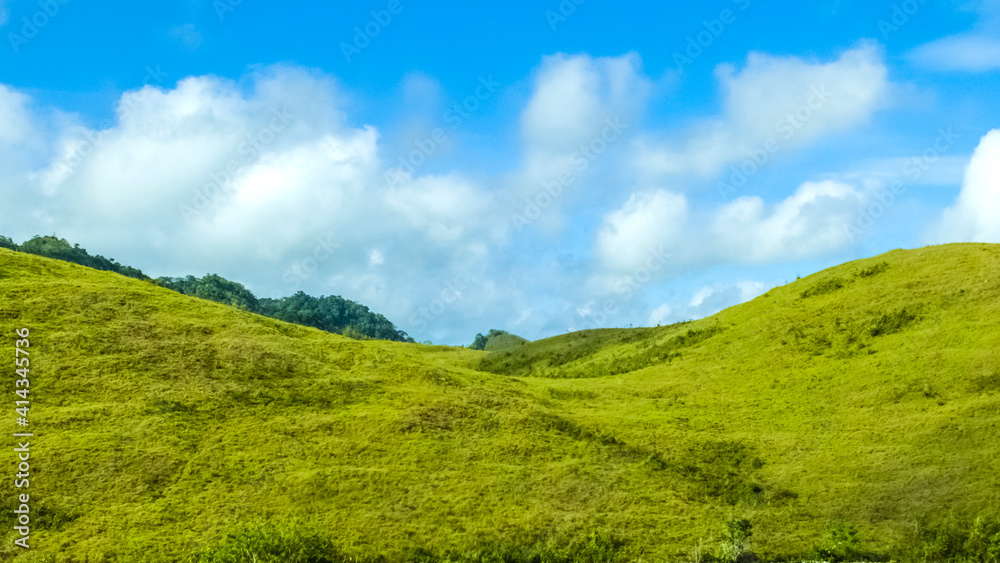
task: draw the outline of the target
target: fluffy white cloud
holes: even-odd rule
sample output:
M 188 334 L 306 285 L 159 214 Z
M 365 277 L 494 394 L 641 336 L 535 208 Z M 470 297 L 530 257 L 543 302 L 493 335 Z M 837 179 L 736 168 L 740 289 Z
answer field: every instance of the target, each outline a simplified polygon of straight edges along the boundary
M 351 105 L 337 83 L 325 75 L 283 66 L 266 67 L 239 81 L 210 76 L 187 77 L 171 87 L 147 87 L 123 95 L 114 122 L 86 128 L 80 118 L 37 107 L 29 96 L 0 85 L 0 191 L 8 205 L 0 206 L 0 233 L 21 238 L 51 231 L 155 275 L 218 273 L 244 282 L 262 296 L 285 295 L 301 288 L 313 294 L 340 294 L 363 302 L 421 338 L 458 343 L 494 325 L 532 337 L 557 333 L 578 324 L 606 326 L 649 320 L 653 324 L 708 314 L 759 291 L 755 284 L 710 285 L 694 299 L 665 303 L 662 281 L 717 265 L 766 264 L 816 256 L 843 248 L 861 193 L 848 182 L 808 182 L 777 203 L 750 196 L 708 209 L 660 181 L 651 190 L 631 176 L 629 142 L 601 138 L 608 151 L 586 157 L 579 149 L 609 130 L 606 118 L 617 116 L 635 130 L 650 87 L 634 54 L 612 59 L 560 55 L 546 59 L 536 74 L 535 88 L 521 116 L 524 160 L 512 170 L 493 174 L 466 167 L 450 172 L 413 170 L 401 183 L 386 182 L 386 137 L 400 134 L 350 122 L 341 109 Z M 674 158 L 705 158 L 717 163 L 734 157 L 733 142 L 772 132 L 781 96 L 796 102 L 795 90 L 775 93 L 767 80 L 797 84 L 807 97 L 811 81 L 828 88 L 834 118 L 816 116 L 799 127 L 805 140 L 863 120 L 885 82 L 877 50 L 861 47 L 826 65 L 754 55 L 744 70 L 722 69 L 719 76 L 727 92 L 726 113 Z M 549 217 L 573 217 L 572 230 L 512 234 L 510 210 L 497 201 L 509 197 L 523 207 L 527 199 Z M 429 77 L 411 75 L 401 86 L 403 129 L 408 115 L 433 115 L 439 86 Z M 535 197 L 567 171 L 572 175 L 545 204 Z M 688 279 L 690 293 L 711 281 Z M 629 198 L 621 195 L 622 186 L 638 186 Z M 855 84 L 866 75 L 872 84 Z
M 715 253 L 727 262 L 751 264 L 782 260 L 788 261 L 817 256 L 843 248 L 852 241 L 845 227 L 854 218 L 865 199 L 863 193 L 851 185 L 834 181 L 803 183 L 795 193 L 769 210 L 760 197 L 743 197 L 721 208 L 715 216 L 710 226 Z
M 1000 68 L 1000 41 L 996 37 L 974 34 L 967 34 L 943 38 L 920 46 L 911 53 L 912 60 L 920 65 L 939 70 L 982 72 L 990 71 Z
M 699 318 L 710 316 L 731 306 L 748 301 L 764 293 L 771 287 L 761 282 L 744 280 L 733 284 L 720 284 L 702 287 L 692 297 L 685 310 L 686 318 Z
M 503 193 L 507 196 L 514 227 L 519 231 L 528 223 L 535 223 L 552 233 L 562 225 L 561 211 L 586 192 L 591 203 L 615 184 L 600 176 L 611 170 L 620 175 L 619 154 L 628 148 L 626 139 L 631 133 L 637 119 L 644 109 L 652 87 L 651 81 L 642 74 L 640 57 L 634 53 L 616 57 L 595 58 L 588 55 L 556 55 L 545 57 L 535 75 L 532 93 L 521 115 L 520 125 L 524 146 L 523 163 L 505 179 Z
M 688 208 L 686 198 L 682 195 L 663 190 L 633 194 L 623 207 L 609 214 L 597 236 L 596 253 L 601 265 L 611 271 L 626 272 L 641 266 L 645 262 L 651 251 L 661 247 L 675 248 L 684 244 L 684 240 L 690 233 L 686 232 L 688 219 Z
M 0 84 L 0 146 L 6 146 L 24 143 L 34 130 L 28 108 L 29 100 L 27 96 L 4 85 Z
M 985 242 L 1000 243 L 1000 130 L 993 130 L 982 138 L 966 170 L 963 186 L 956 202 L 944 212 L 940 221 L 932 230 L 930 238 L 936 242 Z
M 595 58 L 585 55 L 571 56 L 560 54 L 545 58 L 536 77 L 533 94 L 522 115 L 522 130 L 527 144 L 533 149 L 553 153 L 571 152 L 601 133 L 608 118 L 618 118 L 627 121 L 640 112 L 650 91 L 650 83 L 641 73 L 641 59 L 635 54 L 611 58 Z
M 633 194 L 621 208 L 607 215 L 595 243 L 598 273 L 595 279 L 596 286 L 608 292 L 615 287 L 623 274 L 651 268 L 661 279 L 681 271 L 721 264 L 762 264 L 816 257 L 841 249 L 852 243 L 847 227 L 865 200 L 864 192 L 842 181 L 806 182 L 787 198 L 769 207 L 760 197 L 743 197 L 716 209 L 697 213 L 691 210 L 684 195 L 663 190 Z M 651 256 L 666 256 L 666 263 L 653 268 L 648 264 Z
M 910 60 L 919 65 L 935 70 L 977 72 L 988 72 L 1000 68 L 1000 39 L 997 38 L 1000 33 L 1000 3 L 995 0 L 980 0 L 971 8 L 980 18 L 975 27 L 968 32 L 941 38 L 919 46 L 909 53 Z
M 723 115 L 698 124 L 679 141 L 665 143 L 649 139 L 637 145 L 636 165 L 647 177 L 654 178 L 669 175 L 688 175 L 711 176 L 720 172 L 725 165 L 746 159 L 751 151 L 765 149 L 770 152 L 803 146 L 829 134 L 850 129 L 864 123 L 884 103 L 889 84 L 881 50 L 873 44 L 865 44 L 843 53 L 836 61 L 825 63 L 810 62 L 794 57 L 779 57 L 751 52 L 744 68 L 738 70 L 730 65 L 721 65 L 715 70 L 725 100 Z
M 666 325 L 691 319 L 698 319 L 713 315 L 729 307 L 749 301 L 761 295 L 778 284 L 774 282 L 766 283 L 758 281 L 743 280 L 733 283 L 714 283 L 697 288 L 686 301 L 680 299 L 661 304 L 650 313 L 648 321 L 648 326 Z
M 411 314 L 432 304 L 458 275 L 482 275 L 493 239 L 502 235 L 505 217 L 498 214 L 487 189 L 457 174 L 415 177 L 389 188 L 385 181 L 377 130 L 371 126 L 350 126 L 340 108 L 345 105 L 337 85 L 327 77 L 301 69 L 278 66 L 263 69 L 239 82 L 211 76 L 188 77 L 169 88 L 148 87 L 127 93 L 120 99 L 116 120 L 93 130 L 70 118 L 46 126 L 51 137 L 36 151 L 47 155 L 16 179 L 14 156 L 36 134 L 29 96 L 0 86 L 0 186 L 9 202 L 24 194 L 22 205 L 0 207 L 0 231 L 22 239 L 37 233 L 55 232 L 85 247 L 159 275 L 218 273 L 242 281 L 262 296 L 285 295 L 301 288 L 315 294 L 335 293 L 361 300 L 407 329 L 431 330 L 443 313 Z M 469 296 L 480 290 L 470 284 L 462 294 Z
M 384 193 L 386 207 L 393 210 L 415 230 L 424 234 L 427 240 L 437 245 L 452 246 L 462 243 L 487 223 L 493 199 L 482 189 L 456 174 L 446 176 L 426 176 L 400 187 L 390 189 Z
M 662 304 L 656 308 L 651 312 L 647 323 L 651 326 L 656 326 L 670 323 L 673 316 L 673 308 L 668 304 Z

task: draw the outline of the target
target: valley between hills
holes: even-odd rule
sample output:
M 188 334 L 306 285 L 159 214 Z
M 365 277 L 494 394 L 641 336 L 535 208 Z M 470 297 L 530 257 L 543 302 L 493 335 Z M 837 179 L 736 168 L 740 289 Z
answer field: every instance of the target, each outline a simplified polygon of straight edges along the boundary
M 888 253 L 826 269 L 704 319 L 664 327 L 583 331 L 532 342 L 510 336 L 485 350 L 380 340 L 356 340 L 171 291 L 148 281 L 0 248 L 0 332 L 9 369 L 7 429 L 14 431 L 14 331 L 30 328 L 31 550 L 14 546 L 18 493 L 10 483 L 2 489 L 2 559 L 17 561 L 620 561 L 799 560 L 996 561 L 1000 554 L 1000 440 L 1000 244 L 950 244 Z M 18 472 L 10 437 L 0 468 L 6 477 Z

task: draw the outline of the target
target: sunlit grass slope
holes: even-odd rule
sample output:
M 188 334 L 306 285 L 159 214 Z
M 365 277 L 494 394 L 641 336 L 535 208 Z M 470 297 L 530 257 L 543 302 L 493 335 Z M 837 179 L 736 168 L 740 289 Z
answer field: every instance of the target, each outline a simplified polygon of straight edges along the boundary
M 919 520 L 988 512 L 1000 506 L 1000 427 L 1000 245 L 966 244 L 894 252 L 828 269 L 701 321 L 652 329 L 587 331 L 490 352 L 377 341 L 361 342 L 248 314 L 113 274 L 0 249 L 0 352 L 11 366 L 15 328 L 31 328 L 33 557 L 54 556 L 58 561 L 175 560 L 203 552 L 242 524 L 304 522 L 350 553 L 395 557 L 419 547 L 435 553 L 492 545 L 568 544 L 595 532 L 625 541 L 629 557 L 678 559 L 702 538 L 712 547 L 732 515 L 753 522 L 752 550 L 761 555 L 806 554 L 837 524 L 854 525 L 872 552 L 905 542 Z M 1 534 L 11 530 L 15 488 L 2 487 Z M 7 535 L 0 556 L 28 560 Z M 15 457 L 0 456 L 0 472 L 13 477 Z M 12 383 L 7 428 L 14 431 Z
M 528 343 L 529 341 L 519 336 L 507 333 L 506 333 L 488 338 L 484 350 L 489 352 L 505 350 L 518 347 Z

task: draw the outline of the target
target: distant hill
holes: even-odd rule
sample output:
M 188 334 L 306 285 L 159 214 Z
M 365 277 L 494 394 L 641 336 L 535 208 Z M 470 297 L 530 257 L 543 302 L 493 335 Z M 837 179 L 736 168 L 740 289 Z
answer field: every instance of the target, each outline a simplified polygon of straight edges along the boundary
M 115 272 L 130 277 L 142 280 L 149 278 L 138 269 L 122 265 L 112 259 L 108 259 L 100 255 L 92 256 L 78 244 L 72 245 L 67 240 L 52 236 L 36 236 L 18 246 L 10 237 L 0 236 L 0 248 L 3 248 L 70 262 L 99 270 Z
M 507 331 L 495 329 L 491 329 L 487 335 L 477 334 L 470 348 L 475 350 L 498 351 L 517 347 L 529 342 L 529 341 L 521 337 L 507 333 Z
M 383 341 L 359 341 L 186 296 L 152 284 L 51 259 L 0 249 L 0 328 L 8 361 L 13 362 L 17 329 L 30 328 L 30 407 L 31 539 L 31 551 L 13 546 L 17 492 L 10 482 L 0 489 L 0 559 L 16 561 L 443 561 L 580 562 L 727 560 L 802 561 L 991 561 L 1000 550 L 1000 440 L 1000 245 L 964 244 L 895 251 L 824 270 L 706 319 L 667 327 L 577 332 L 494 352 Z M 0 455 L 0 473 L 15 476 L 19 459 Z
M 200 278 L 189 276 L 182 278 L 161 277 L 156 280 L 157 285 L 182 293 L 237 307 L 253 313 L 358 339 L 378 339 L 405 342 L 414 342 L 405 332 L 399 330 L 383 315 L 372 312 L 368 307 L 338 296 L 322 296 L 317 298 L 300 291 L 291 296 L 277 299 L 266 298 L 259 299 L 243 285 L 213 274 Z
M 489 352 L 496 351 L 505 350 L 521 346 L 530 342 L 530 341 L 519 336 L 511 334 L 503 334 L 488 339 L 486 344 L 484 350 Z
M 356 302 L 337 296 L 322 296 L 317 298 L 300 291 L 294 295 L 277 299 L 259 299 L 243 285 L 214 274 L 210 274 L 200 278 L 194 276 L 178 277 L 161 277 L 151 281 L 163 287 L 185 294 L 229 305 L 266 316 L 359 339 L 380 339 L 407 342 L 415 341 L 385 317 Z M 12 250 L 65 261 L 104 271 L 110 271 L 141 280 L 151 280 L 143 272 L 99 255 L 93 256 L 80 246 L 54 236 L 37 236 L 19 245 L 7 236 L 0 236 L 0 247 Z

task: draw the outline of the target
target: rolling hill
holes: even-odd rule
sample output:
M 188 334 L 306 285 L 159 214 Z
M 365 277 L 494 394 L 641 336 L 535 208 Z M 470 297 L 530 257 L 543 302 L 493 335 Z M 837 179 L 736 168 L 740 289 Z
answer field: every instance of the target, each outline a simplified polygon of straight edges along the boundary
M 736 543 L 769 560 L 806 556 L 938 560 L 956 554 L 1000 554 L 1000 476 L 996 461 L 1000 452 L 1000 245 L 960 244 L 895 251 L 821 271 L 706 319 L 666 327 L 578 332 L 491 352 L 383 341 L 357 341 L 175 293 L 145 281 L 0 248 L 0 328 L 4 358 L 13 366 L 16 330 L 30 328 L 31 550 L 13 546 L 19 490 L 10 484 L 18 470 L 13 437 L 0 465 L 3 475 L 0 557 L 20 561 L 321 561 L 358 560 L 669 561 L 731 555 Z M 10 373 L 8 430 L 16 433 L 14 379 Z

